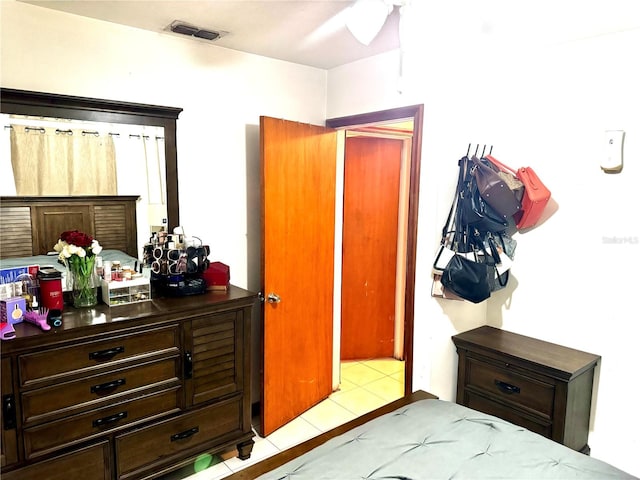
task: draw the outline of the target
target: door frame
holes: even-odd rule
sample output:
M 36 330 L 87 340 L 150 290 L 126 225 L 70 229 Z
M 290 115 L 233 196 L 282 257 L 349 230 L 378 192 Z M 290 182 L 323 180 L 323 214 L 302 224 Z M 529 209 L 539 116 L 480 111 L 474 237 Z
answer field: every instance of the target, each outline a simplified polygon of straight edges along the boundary
M 415 286 L 416 266 L 417 236 L 419 191 L 424 104 L 416 105 L 329 119 L 324 123 L 327 127 L 346 130 L 367 125 L 407 119 L 413 119 L 413 130 L 410 163 L 407 226 L 406 265 L 404 335 L 405 369 L 405 379 L 404 390 L 406 395 L 413 391 L 413 363 L 414 329 Z

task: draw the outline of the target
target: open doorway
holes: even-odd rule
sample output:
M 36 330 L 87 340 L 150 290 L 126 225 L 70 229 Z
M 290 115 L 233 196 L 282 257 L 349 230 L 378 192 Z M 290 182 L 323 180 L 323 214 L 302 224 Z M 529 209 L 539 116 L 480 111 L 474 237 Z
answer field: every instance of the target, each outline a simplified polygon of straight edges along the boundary
M 397 169 L 396 211 L 395 262 L 393 280 L 391 285 L 386 278 L 386 285 L 392 287 L 393 319 L 393 345 L 391 359 L 404 361 L 404 392 L 412 392 L 413 356 L 413 319 L 415 292 L 415 266 L 417 227 L 417 215 L 423 106 L 419 105 L 329 120 L 327 126 L 344 130 L 345 148 L 349 138 L 362 137 L 385 139 L 385 143 L 400 143 L 400 161 L 393 167 Z M 334 363 L 333 369 L 334 387 L 340 382 L 341 370 L 345 370 L 342 364 L 342 319 L 334 322 Z M 342 289 L 335 288 L 341 298 L 335 302 L 336 312 L 343 312 L 344 293 Z M 336 261 L 336 278 L 344 278 L 344 272 L 340 271 L 342 259 Z M 348 220 L 343 218 L 335 224 L 343 223 Z M 345 155 L 344 163 L 349 162 Z
M 357 393 L 355 388 L 362 388 L 381 399 L 394 400 L 404 395 L 404 304 L 405 300 L 407 219 L 410 164 L 413 120 L 403 121 L 383 125 L 372 125 L 346 130 L 344 142 L 344 191 L 342 195 L 342 222 L 337 222 L 336 229 L 342 228 L 341 263 L 336 265 L 337 270 L 341 268 L 340 311 L 336 311 L 340 325 L 339 345 L 340 359 L 339 397 L 334 395 L 334 400 L 348 404 L 349 396 L 358 395 L 361 402 L 370 398 Z

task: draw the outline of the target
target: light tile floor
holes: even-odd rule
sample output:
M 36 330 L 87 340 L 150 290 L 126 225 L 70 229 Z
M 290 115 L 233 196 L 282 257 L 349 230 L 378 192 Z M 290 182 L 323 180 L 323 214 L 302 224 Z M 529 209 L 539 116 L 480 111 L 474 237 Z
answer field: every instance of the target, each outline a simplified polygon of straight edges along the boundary
M 341 367 L 341 387 L 327 399 L 305 412 L 300 416 L 266 437 L 254 437 L 255 442 L 250 459 L 244 461 L 237 459 L 235 450 L 214 457 L 202 456 L 202 464 L 213 464 L 206 469 L 193 473 L 196 469 L 195 465 L 189 466 L 166 476 L 162 480 L 218 480 L 281 451 L 307 440 L 403 396 L 404 392 L 404 362 L 393 359 L 377 359 L 373 360 L 342 362 Z

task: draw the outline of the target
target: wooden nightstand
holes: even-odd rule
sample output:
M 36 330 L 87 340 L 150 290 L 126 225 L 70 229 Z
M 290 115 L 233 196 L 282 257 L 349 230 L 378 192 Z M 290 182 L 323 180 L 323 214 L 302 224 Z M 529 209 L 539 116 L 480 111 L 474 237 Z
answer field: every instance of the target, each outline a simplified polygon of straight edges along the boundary
M 600 356 L 486 326 L 452 336 L 459 358 L 457 392 L 457 403 L 494 415 L 543 435 L 582 453 L 589 454 L 588 438 L 594 371 Z

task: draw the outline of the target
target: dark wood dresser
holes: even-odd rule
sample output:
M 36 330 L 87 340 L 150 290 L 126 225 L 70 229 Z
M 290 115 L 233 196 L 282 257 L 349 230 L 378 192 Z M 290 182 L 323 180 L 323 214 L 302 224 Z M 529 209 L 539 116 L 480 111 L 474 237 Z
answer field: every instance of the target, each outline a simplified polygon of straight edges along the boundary
M 486 326 L 452 336 L 458 355 L 457 403 L 499 417 L 543 435 L 576 450 L 589 454 L 588 438 L 594 371 L 600 356 Z
M 63 326 L 43 332 L 29 323 L 15 325 L 17 338 L 2 342 L 2 480 L 81 479 L 125 479 L 154 478 L 192 462 L 199 454 L 217 452 L 237 446 L 239 458 L 248 459 L 253 446 L 251 422 L 250 381 L 250 321 L 256 295 L 232 286 L 228 292 L 214 292 L 182 298 L 162 298 L 140 303 L 111 307 L 101 304 L 91 309 L 79 310 L 68 307 L 63 314 Z

